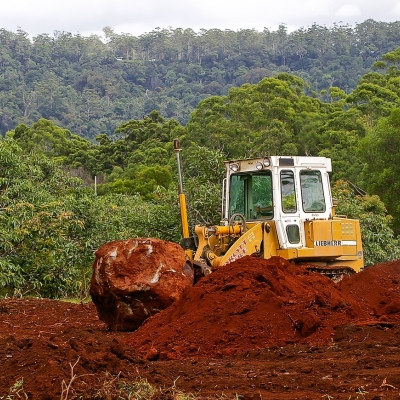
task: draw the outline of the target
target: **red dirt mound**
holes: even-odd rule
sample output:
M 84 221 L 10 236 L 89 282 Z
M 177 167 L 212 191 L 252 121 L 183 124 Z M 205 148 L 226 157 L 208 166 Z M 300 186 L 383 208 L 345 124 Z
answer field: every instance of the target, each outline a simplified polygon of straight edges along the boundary
M 133 333 L 109 331 L 104 323 L 99 321 L 94 304 L 76 304 L 44 299 L 0 299 L 0 399 L 28 398 L 34 400 L 84 399 L 89 400 L 109 399 L 128 398 L 128 392 L 138 379 L 147 379 L 158 391 L 153 400 L 176 400 L 181 390 L 188 394 L 187 398 L 207 400 L 218 399 L 239 399 L 244 400 L 267 399 L 303 400 L 332 398 L 336 400 L 361 399 L 400 399 L 400 333 L 399 312 L 394 312 L 399 293 L 397 281 L 400 268 L 400 261 L 374 266 L 336 285 L 323 277 L 309 274 L 278 259 L 261 265 L 259 259 L 247 259 L 239 265 L 229 265 L 231 277 L 227 277 L 227 271 L 217 271 L 184 295 L 194 300 L 184 309 L 191 314 L 183 314 L 183 304 L 170 307 L 175 310 L 170 315 L 167 310 L 150 319 L 140 331 L 151 335 L 157 348 L 174 356 L 186 356 L 187 360 L 171 360 L 145 361 L 138 355 L 135 348 L 124 343 Z M 263 325 L 265 331 L 278 324 L 286 311 L 295 323 L 288 318 L 285 323 L 293 324 L 288 328 L 281 329 L 283 343 L 287 334 L 311 344 L 292 343 L 285 346 L 269 346 L 267 333 L 263 335 L 266 348 L 260 348 L 258 335 Z M 188 346 L 199 348 L 200 356 L 211 340 L 220 341 L 222 351 L 229 353 L 231 347 L 240 353 L 242 343 L 255 348 L 233 356 L 190 359 L 193 353 Z M 320 325 L 316 332 L 302 337 L 300 323 L 311 313 L 320 319 Z M 247 324 L 256 313 L 265 313 L 250 343 Z M 333 332 L 333 341 L 327 346 L 313 346 L 316 337 L 329 337 L 328 332 Z M 235 338 L 229 343 L 230 317 L 239 324 Z M 169 324 L 177 321 L 175 333 L 173 325 L 163 327 L 158 320 L 163 314 L 168 315 L 162 320 Z M 263 298 L 261 305 L 250 293 L 254 287 Z M 161 340 L 168 330 L 171 340 L 171 349 Z M 255 274 L 241 271 L 249 262 Z M 334 328 L 329 318 L 336 316 L 339 324 Z M 156 332 L 150 332 L 150 325 L 159 330 L 159 342 Z M 182 344 L 183 354 L 173 350 Z M 215 345 L 209 354 L 219 354 Z M 70 385 L 69 392 L 65 393 L 66 385 Z M 302 296 L 302 289 L 309 295 Z M 283 305 L 277 310 L 275 304 Z M 218 302 L 212 306 L 211 300 Z M 198 320 L 191 316 L 192 311 Z
M 350 324 L 387 326 L 398 322 L 397 308 L 400 303 L 399 299 L 400 263 L 396 262 L 370 267 L 361 273 L 345 278 L 339 285 L 319 274 L 315 274 L 278 257 L 265 260 L 252 257 L 246 257 L 219 269 L 203 279 L 195 286 L 186 290 L 181 299 L 159 314 L 147 320 L 141 328 L 129 337 L 128 343 L 149 360 L 215 357 L 236 354 L 252 349 L 286 345 L 292 343 L 315 345 L 324 345 L 332 343 L 336 328 Z
M 381 319 L 388 315 L 396 314 L 400 312 L 400 260 L 379 264 L 367 268 L 361 273 L 355 275 L 350 279 L 344 279 L 340 284 L 341 292 L 354 299 L 364 307 L 371 309 L 371 314 Z

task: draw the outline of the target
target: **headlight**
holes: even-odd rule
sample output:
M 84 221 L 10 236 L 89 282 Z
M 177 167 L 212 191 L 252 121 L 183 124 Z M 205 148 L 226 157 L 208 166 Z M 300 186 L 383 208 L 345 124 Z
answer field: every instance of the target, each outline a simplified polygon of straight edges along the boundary
M 229 165 L 230 170 L 232 170 L 234 172 L 238 172 L 240 169 L 239 163 L 235 162 L 231 162 Z
M 256 167 L 257 170 L 262 170 L 263 168 L 263 163 L 259 162 L 257 162 Z
M 269 167 L 271 164 L 271 159 L 268 157 L 267 157 L 263 159 L 263 163 L 264 167 Z

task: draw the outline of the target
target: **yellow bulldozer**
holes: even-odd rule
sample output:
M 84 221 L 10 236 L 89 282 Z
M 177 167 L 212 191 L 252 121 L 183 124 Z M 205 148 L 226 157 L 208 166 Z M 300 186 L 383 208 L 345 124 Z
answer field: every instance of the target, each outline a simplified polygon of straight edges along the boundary
M 208 274 L 214 269 L 249 255 L 267 259 L 273 256 L 279 256 L 299 264 L 303 264 L 310 270 L 322 273 L 337 281 L 344 275 L 359 272 L 364 266 L 363 251 L 359 221 L 335 214 L 336 200 L 332 198 L 329 175 L 332 169 L 331 159 L 323 157 L 295 156 L 274 156 L 225 161 L 226 176 L 223 182 L 222 207 L 222 216 L 220 224 L 215 226 L 199 225 L 195 226 L 193 234 L 189 234 L 186 199 L 182 189 L 182 179 L 179 140 L 174 139 L 174 150 L 177 157 L 179 181 L 179 198 L 184 249 L 197 277 Z
M 190 235 L 187 212 L 186 197 L 183 191 L 180 157 L 181 148 L 178 140 L 173 141 L 178 163 L 179 198 L 183 240 L 182 249 L 178 244 L 152 238 L 138 238 L 106 243 L 97 250 L 93 270 L 90 293 L 101 319 L 113 330 L 133 330 L 138 328 L 146 318 L 166 308 L 180 297 L 185 289 L 215 269 L 246 256 L 252 256 L 267 259 L 278 256 L 298 264 L 303 264 L 306 269 L 324 274 L 336 281 L 361 270 L 364 265 L 359 221 L 335 214 L 336 203 L 331 194 L 329 176 L 331 169 L 331 159 L 322 157 L 275 156 L 225 161 L 226 176 L 223 181 L 222 216 L 220 225 L 197 225 Z

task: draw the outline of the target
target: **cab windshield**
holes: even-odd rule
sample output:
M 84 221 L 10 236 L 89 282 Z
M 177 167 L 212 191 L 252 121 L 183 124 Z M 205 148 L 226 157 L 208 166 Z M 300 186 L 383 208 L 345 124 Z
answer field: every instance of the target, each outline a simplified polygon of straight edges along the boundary
M 229 207 L 229 217 L 236 213 L 240 213 L 248 220 L 273 219 L 272 189 L 272 177 L 270 171 L 265 171 L 261 172 L 231 175 L 230 180 Z

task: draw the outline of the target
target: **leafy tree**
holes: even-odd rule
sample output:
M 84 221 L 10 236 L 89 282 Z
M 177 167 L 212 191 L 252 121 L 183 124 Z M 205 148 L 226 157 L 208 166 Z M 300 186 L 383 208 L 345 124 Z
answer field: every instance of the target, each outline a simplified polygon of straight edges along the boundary
M 26 156 L 13 140 L 1 140 L 0 145 L 0 199 L 1 239 L 0 246 L 1 262 L 0 283 L 2 287 L 14 288 L 21 293 L 25 292 L 53 297 L 63 296 L 69 293 L 76 293 L 82 283 L 80 276 L 80 264 L 89 260 L 82 239 L 85 227 L 82 211 L 91 200 L 91 192 L 79 186 L 78 181 L 69 177 L 56 167 L 54 163 L 45 157 L 38 154 Z
M 52 121 L 44 119 L 40 119 L 33 124 L 31 128 L 23 124 L 18 125 L 15 129 L 7 133 L 7 137 L 12 137 L 25 152 L 29 152 L 33 151 L 42 153 L 48 157 L 59 160 L 62 163 L 79 151 L 87 151 L 90 147 L 90 142 L 77 135 L 73 134 L 68 130 L 55 125 Z
M 400 238 L 395 235 L 391 227 L 392 221 L 392 217 L 388 215 L 385 205 L 376 195 L 372 196 L 367 195 L 362 197 L 355 194 L 351 186 L 346 181 L 338 181 L 332 189 L 333 196 L 338 199 L 337 214 L 346 215 L 350 218 L 354 218 L 360 220 L 365 262 L 366 266 L 390 260 L 396 259 L 400 257 Z
M 207 98 L 200 103 L 187 125 L 189 139 L 201 145 L 211 144 L 213 149 L 222 149 L 232 158 L 243 156 L 248 156 L 260 154 L 293 154 L 297 153 L 294 134 L 294 122 L 297 104 L 300 96 L 300 87 L 305 84 L 300 79 L 283 74 L 275 78 L 266 78 L 256 85 L 244 85 L 240 88 L 231 89 L 228 96 Z
M 381 116 L 387 116 L 394 104 L 400 105 L 400 99 L 398 95 L 390 89 L 375 83 L 364 81 L 347 97 L 347 101 L 360 110 L 366 115 L 368 125 L 372 126 L 377 119 Z
M 346 179 L 358 185 L 362 185 L 361 171 L 363 170 L 364 165 L 359 155 L 359 144 L 366 134 L 366 130 L 361 112 L 355 109 L 350 109 L 346 111 L 340 109 L 331 113 L 320 131 L 320 135 L 318 139 L 320 150 L 317 155 L 328 157 L 332 159 L 332 170 L 333 168 L 332 180 Z
M 138 194 L 143 198 L 149 200 L 153 199 L 153 195 L 156 189 L 161 186 L 165 189 L 168 189 L 172 180 L 170 169 L 156 165 L 152 167 L 140 166 L 132 170 L 128 169 L 124 172 L 121 168 L 115 167 L 113 173 L 107 178 L 112 182 L 99 185 L 98 190 L 98 195 L 103 195 L 107 193 L 134 194 Z
M 364 162 L 363 178 L 370 192 L 379 195 L 386 204 L 389 211 L 394 217 L 396 232 L 399 233 L 400 219 L 400 210 L 397 199 L 400 193 L 400 185 L 399 154 L 400 144 L 399 140 L 400 118 L 400 108 L 394 108 L 391 112 L 390 116 L 380 119 L 374 128 L 370 129 L 365 137 L 360 144 L 360 156 Z

